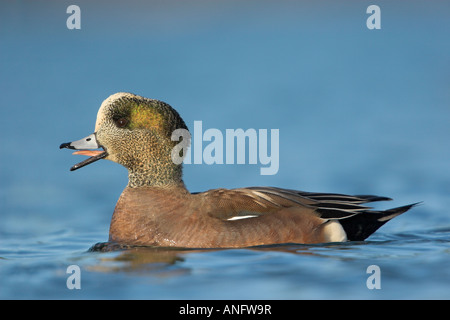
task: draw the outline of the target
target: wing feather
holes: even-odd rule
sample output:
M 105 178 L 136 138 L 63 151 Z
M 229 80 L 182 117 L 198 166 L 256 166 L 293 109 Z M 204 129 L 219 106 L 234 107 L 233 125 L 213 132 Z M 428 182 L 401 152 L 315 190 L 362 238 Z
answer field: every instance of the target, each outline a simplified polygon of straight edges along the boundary
M 216 189 L 196 194 L 206 199 L 215 200 L 213 201 L 204 201 L 205 205 L 209 206 L 208 210 L 209 215 L 220 219 L 229 221 L 238 220 L 246 218 L 256 218 L 263 215 L 275 213 L 284 208 L 297 207 L 310 208 L 312 212 L 325 219 L 338 219 L 347 218 L 359 213 L 367 211 L 372 208 L 361 204 L 376 201 L 392 200 L 389 198 L 370 195 L 358 195 L 356 196 L 332 193 L 323 193 L 305 192 L 296 190 L 271 187 L 247 187 L 249 188 L 225 189 Z

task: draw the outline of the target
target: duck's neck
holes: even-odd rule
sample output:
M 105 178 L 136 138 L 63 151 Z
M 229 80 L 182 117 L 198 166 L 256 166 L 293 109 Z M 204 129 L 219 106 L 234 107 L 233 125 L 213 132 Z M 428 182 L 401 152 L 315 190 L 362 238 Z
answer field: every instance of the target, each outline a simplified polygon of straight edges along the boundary
M 145 187 L 165 187 L 180 186 L 184 187 L 184 183 L 182 179 L 182 169 L 181 165 L 158 166 L 156 165 L 142 168 L 134 168 L 128 170 L 128 179 L 129 177 L 128 187 L 132 188 Z

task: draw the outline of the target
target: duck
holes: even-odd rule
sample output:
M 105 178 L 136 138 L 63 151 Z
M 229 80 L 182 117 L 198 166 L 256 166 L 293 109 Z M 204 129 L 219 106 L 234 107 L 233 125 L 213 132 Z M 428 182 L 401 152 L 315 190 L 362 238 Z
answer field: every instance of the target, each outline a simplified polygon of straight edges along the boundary
M 392 200 L 391 198 L 371 195 L 349 195 L 337 193 L 310 192 L 274 187 L 247 187 L 231 189 L 220 188 L 201 192 L 188 192 L 182 178 L 182 162 L 173 160 L 172 154 L 177 142 L 172 140 L 172 133 L 176 130 L 189 130 L 177 111 L 165 102 L 119 91 L 105 99 L 98 110 L 94 132 L 83 139 L 60 144 L 60 149 L 67 148 L 76 150 L 73 154 L 90 157 L 70 168 L 71 172 L 102 159 L 113 161 L 128 169 L 128 183 L 117 201 L 110 223 L 109 242 L 134 246 L 176 247 L 183 248 L 241 248 L 267 245 L 337 243 L 352 241 L 364 241 L 384 224 L 412 208 L 416 203 L 385 210 L 375 210 L 365 204 L 380 201 Z

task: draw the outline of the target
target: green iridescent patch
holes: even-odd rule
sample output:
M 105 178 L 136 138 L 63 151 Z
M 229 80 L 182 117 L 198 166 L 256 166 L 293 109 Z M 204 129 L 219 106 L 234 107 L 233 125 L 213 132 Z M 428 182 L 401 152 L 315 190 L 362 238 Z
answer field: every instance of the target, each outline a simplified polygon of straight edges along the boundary
M 151 129 L 151 128 L 161 130 L 165 127 L 164 126 L 165 120 L 161 113 L 159 113 L 156 109 L 147 107 L 148 106 L 138 104 L 132 107 L 130 111 L 129 120 L 130 120 L 128 125 L 129 129 L 138 129 L 142 128 Z

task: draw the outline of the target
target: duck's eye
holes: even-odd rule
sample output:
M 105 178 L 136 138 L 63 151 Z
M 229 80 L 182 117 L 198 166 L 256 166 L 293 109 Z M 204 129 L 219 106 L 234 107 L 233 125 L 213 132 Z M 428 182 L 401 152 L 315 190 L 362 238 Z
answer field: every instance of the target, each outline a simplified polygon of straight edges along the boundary
M 121 118 L 115 121 L 115 122 L 118 127 L 121 128 L 125 127 L 128 123 L 128 120 L 125 118 Z

